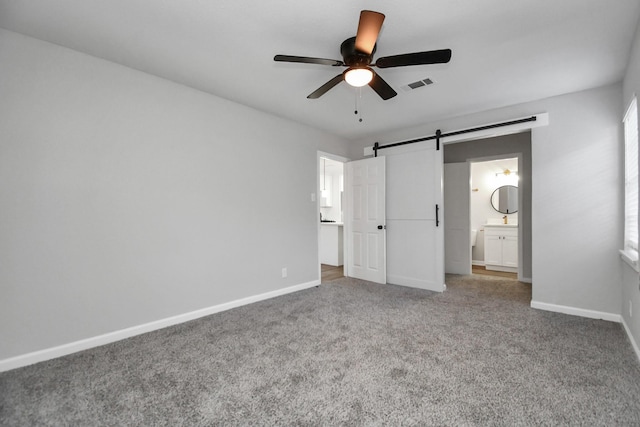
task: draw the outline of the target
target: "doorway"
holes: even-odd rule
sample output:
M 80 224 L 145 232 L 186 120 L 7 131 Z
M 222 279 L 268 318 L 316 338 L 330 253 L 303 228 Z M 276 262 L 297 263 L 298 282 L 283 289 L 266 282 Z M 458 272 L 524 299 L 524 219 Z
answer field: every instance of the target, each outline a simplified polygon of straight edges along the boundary
M 318 211 L 319 275 L 322 283 L 344 277 L 344 234 L 343 229 L 344 201 L 344 164 L 348 159 L 322 152 L 318 152 L 318 189 L 317 193 Z
M 507 156 L 506 158 L 475 160 L 469 162 L 471 191 L 470 196 L 470 211 L 471 258 L 472 274 L 491 275 L 518 279 L 518 208 L 520 204 L 518 193 L 519 182 L 518 157 Z
M 444 173 L 445 229 L 445 267 L 447 273 L 467 275 L 471 274 L 500 275 L 517 278 L 518 266 L 518 212 L 520 204 L 518 194 L 519 179 L 518 172 L 518 155 L 513 154 L 505 157 L 474 159 L 463 162 L 445 164 Z
M 490 219 L 495 223 L 504 222 L 503 216 L 507 216 L 507 222 L 517 230 L 517 264 L 513 264 L 507 269 L 509 273 L 517 272 L 518 281 L 532 283 L 532 229 L 531 180 L 532 170 L 531 147 L 531 131 L 516 133 L 453 143 L 444 145 L 445 169 L 451 164 L 467 165 L 468 176 L 463 188 L 459 188 L 452 197 L 464 197 L 470 203 L 478 200 L 485 204 L 482 211 L 477 208 L 473 225 L 471 223 L 471 209 L 468 204 L 467 232 L 460 235 L 460 239 L 465 239 L 466 243 L 458 245 L 466 250 L 469 258 L 467 266 L 472 263 L 476 270 L 484 263 L 485 226 Z M 517 180 L 518 195 L 517 212 L 506 214 L 496 211 L 491 204 L 491 197 L 494 191 L 503 184 L 509 184 L 508 180 Z M 494 165 L 494 169 L 485 170 L 487 181 L 483 182 L 478 178 L 471 180 L 471 164 L 495 161 L 502 161 L 506 159 L 517 159 L 516 166 L 506 164 L 501 167 L 499 162 Z M 445 203 L 444 215 L 446 229 L 451 211 L 450 206 Z M 499 233 L 496 238 L 500 242 L 509 240 L 509 244 L 513 245 L 513 238 Z M 475 244 L 471 243 L 473 236 L 472 229 L 476 229 Z M 505 168 L 514 173 L 505 175 Z M 448 186 L 445 178 L 445 193 Z

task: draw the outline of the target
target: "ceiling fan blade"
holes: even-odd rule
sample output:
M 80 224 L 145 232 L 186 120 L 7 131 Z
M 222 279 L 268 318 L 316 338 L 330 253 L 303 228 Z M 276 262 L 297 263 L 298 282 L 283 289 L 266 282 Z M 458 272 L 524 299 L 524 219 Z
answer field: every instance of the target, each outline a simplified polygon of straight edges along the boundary
M 385 15 L 374 11 L 364 10 L 361 11 L 355 44 L 355 48 L 359 51 L 370 55 L 372 53 L 385 17 Z
M 323 95 L 339 83 L 344 80 L 344 74 L 340 74 L 330 80 L 315 91 L 306 97 L 309 99 L 316 99 Z
M 405 66 L 430 64 L 447 63 L 450 61 L 452 53 L 450 49 L 443 49 L 441 50 L 437 50 L 404 54 L 378 58 L 375 65 L 380 68 L 398 67 Z
M 373 77 L 369 85 L 383 100 L 387 100 L 398 95 L 392 87 L 376 73 L 374 73 Z
M 341 61 L 337 60 L 320 58 L 306 57 L 286 55 L 274 55 L 274 61 L 279 62 L 285 62 L 302 63 L 315 64 L 337 66 L 342 66 L 345 64 Z

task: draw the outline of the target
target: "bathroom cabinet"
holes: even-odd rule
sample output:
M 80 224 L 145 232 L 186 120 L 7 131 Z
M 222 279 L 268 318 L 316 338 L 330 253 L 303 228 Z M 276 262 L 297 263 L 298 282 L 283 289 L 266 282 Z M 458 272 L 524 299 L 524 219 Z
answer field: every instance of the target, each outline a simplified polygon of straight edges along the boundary
M 485 260 L 485 268 L 488 270 L 512 272 L 517 272 L 518 262 L 518 232 L 517 225 L 490 225 L 488 224 L 484 226 Z
M 320 227 L 320 263 L 333 266 L 342 266 L 344 263 L 343 248 L 343 223 L 323 223 Z

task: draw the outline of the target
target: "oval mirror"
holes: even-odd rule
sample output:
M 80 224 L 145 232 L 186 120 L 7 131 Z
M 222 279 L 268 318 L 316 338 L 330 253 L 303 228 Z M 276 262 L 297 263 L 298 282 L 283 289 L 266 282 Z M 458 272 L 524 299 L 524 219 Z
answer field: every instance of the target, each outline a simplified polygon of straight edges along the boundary
M 516 213 L 518 208 L 518 187 L 511 185 L 506 185 L 498 188 L 491 194 L 491 204 L 494 209 L 500 213 L 509 214 Z

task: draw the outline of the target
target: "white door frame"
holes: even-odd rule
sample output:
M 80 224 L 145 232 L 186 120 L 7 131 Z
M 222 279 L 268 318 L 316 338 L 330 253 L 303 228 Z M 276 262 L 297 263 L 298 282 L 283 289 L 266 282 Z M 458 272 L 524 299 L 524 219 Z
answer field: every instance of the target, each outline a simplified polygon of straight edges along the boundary
M 317 152 L 316 167 L 316 191 L 313 197 L 315 198 L 316 206 L 317 232 L 316 234 L 317 238 L 318 254 L 317 258 L 318 272 L 318 281 L 321 282 L 322 278 L 321 272 L 320 251 L 320 234 L 321 230 L 320 228 L 321 224 L 319 220 L 320 206 L 320 196 L 321 188 L 320 186 L 321 158 L 326 158 L 343 163 L 343 174 L 345 173 L 344 164 L 350 161 L 349 158 L 318 150 Z M 343 250 L 346 250 L 346 241 L 343 244 Z
M 479 163 L 504 159 L 517 158 L 518 167 L 518 171 L 523 171 L 523 153 L 508 153 L 502 154 L 468 159 L 467 162 L 471 168 L 471 163 Z M 522 222 L 519 218 L 517 227 L 518 231 L 518 258 L 517 277 L 519 281 L 524 281 L 523 268 L 523 253 L 524 249 L 522 235 L 523 237 L 523 229 Z M 518 194 L 518 215 L 521 219 L 523 204 L 523 198 L 520 189 L 520 185 L 518 185 L 519 189 Z

